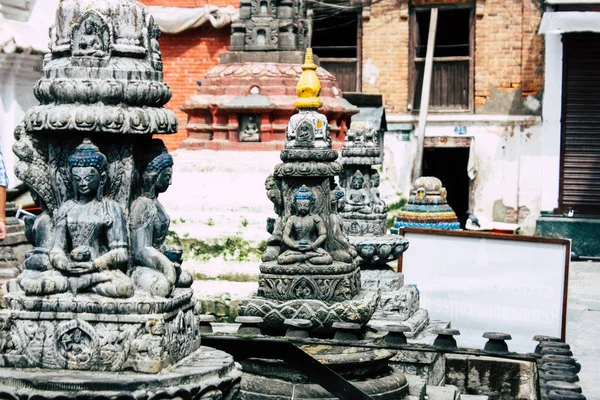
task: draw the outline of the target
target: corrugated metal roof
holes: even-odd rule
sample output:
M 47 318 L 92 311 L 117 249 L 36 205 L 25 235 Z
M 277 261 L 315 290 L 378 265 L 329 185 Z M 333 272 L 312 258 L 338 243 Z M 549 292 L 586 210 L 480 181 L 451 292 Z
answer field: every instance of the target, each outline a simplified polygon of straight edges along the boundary
M 359 113 L 352 116 L 351 119 L 352 122 L 358 121 L 363 122 L 370 122 L 380 130 L 387 130 L 387 123 L 385 115 L 385 107 L 359 107 Z

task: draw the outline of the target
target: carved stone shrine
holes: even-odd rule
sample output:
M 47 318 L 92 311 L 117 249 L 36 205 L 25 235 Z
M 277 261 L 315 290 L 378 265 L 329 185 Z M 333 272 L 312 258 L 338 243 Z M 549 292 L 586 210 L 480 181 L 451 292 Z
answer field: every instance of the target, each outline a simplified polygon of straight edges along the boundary
M 302 71 L 301 66 L 310 39 L 309 30 L 310 21 L 307 17 L 305 4 L 299 0 L 240 0 L 240 19 L 233 23 L 230 50 L 220 54 L 220 64 L 207 72 L 196 93 L 183 104 L 182 110 L 189 115 L 187 127 L 188 138 L 181 142 L 181 146 L 188 149 L 263 150 L 280 150 L 284 148 L 286 126 L 295 109 L 295 86 Z M 350 116 L 359 111 L 343 98 L 335 77 L 319 66 L 316 71 L 322 86 L 322 97 L 323 103 L 320 107 L 324 121 L 328 123 L 334 146 L 341 147 Z
M 282 162 L 266 180 L 267 197 L 273 202 L 277 218 L 269 221 L 267 225 L 270 235 L 260 268 L 257 296 L 242 301 L 239 308 L 240 315 L 247 317 L 260 317 L 262 332 L 281 336 L 290 326 L 308 336 L 334 338 L 329 344 L 302 346 L 304 351 L 344 376 L 376 398 L 387 399 L 403 398 L 408 392 L 408 384 L 404 375 L 388 366 L 388 362 L 394 355 L 395 351 L 336 346 L 336 341 L 341 341 L 339 330 L 347 329 L 347 338 L 361 336 L 379 301 L 378 291 L 362 290 L 357 254 L 343 232 L 343 220 L 336 210 L 341 190 L 334 180 L 342 171 L 342 166 L 337 162 L 338 154 L 332 147 L 330 128 L 326 117 L 316 111 L 323 105 L 319 94 L 321 89 L 310 47 L 297 87 L 298 98 L 294 103 L 299 112 L 291 117 L 287 129 L 287 140 L 281 154 Z M 330 393 L 307 381 L 306 377 L 292 366 L 280 360 L 269 361 L 258 358 L 243 359 L 242 397 L 249 399 L 284 399 L 305 398 L 309 399 L 332 398 Z
M 326 117 L 316 110 L 321 107 L 320 84 L 311 52 L 308 48 L 302 74 L 297 86 L 298 99 L 294 103 L 299 112 L 291 117 L 287 129 L 287 140 L 281 154 L 282 163 L 276 166 L 266 182 L 267 195 L 273 203 L 277 217 L 269 225 L 270 237 L 267 241 L 267 248 L 262 258 L 257 296 L 242 304 L 240 310 L 242 315 L 263 317 L 268 328 L 275 330 L 286 331 L 283 323 L 286 319 L 308 319 L 313 321 L 313 330 L 326 332 L 331 331 L 333 322 L 352 322 L 364 325 L 373 313 L 377 299 L 377 294 L 361 292 L 359 267 L 355 260 L 356 252 L 343 234 L 341 217 L 336 212 L 336 185 L 334 179 L 342 171 L 342 166 L 336 162 L 338 154 L 332 147 L 330 128 Z
M 22 398 L 74 397 L 76 393 L 93 391 L 95 396 L 115 396 L 117 392 L 128 398 L 166 398 L 195 396 L 210 399 L 231 398 L 237 394 L 240 374 L 229 354 L 200 346 L 199 307 L 191 291 L 192 276 L 181 269 L 182 249 L 164 244 L 171 220 L 157 198 L 171 183 L 173 160 L 160 140 L 153 140 L 151 135 L 175 133 L 178 129 L 174 113 L 162 107 L 170 98 L 172 92 L 163 81 L 161 56 L 158 43 L 159 30 L 143 4 L 133 0 L 62 0 L 58 8 L 56 22 L 50 31 L 50 53 L 45 57 L 42 76 L 33 90 L 41 104 L 29 110 L 15 132 L 16 175 L 27 185 L 42 212 L 29 227 L 28 236 L 34 248 L 24 260 L 22 273 L 7 284 L 6 307 L 0 314 L 0 380 L 4 390 Z
M 383 146 L 384 130 L 380 129 L 385 117 L 383 107 L 379 107 L 361 107 L 361 112 L 353 117 L 342 151 L 343 170 L 340 181 L 344 186 L 344 191 L 338 195 L 338 209 L 343 220 L 344 233 L 348 235 L 349 240 L 356 249 L 361 270 L 362 285 L 364 289 L 381 295 L 379 304 L 370 322 L 374 326 L 383 327 L 390 323 L 401 323 L 410 329 L 405 333 L 407 337 L 416 337 L 429 323 L 428 311 L 420 308 L 420 295 L 415 285 L 404 285 L 403 274 L 395 272 L 387 263 L 398 259 L 408 247 L 408 241 L 401 236 L 386 234 L 387 215 L 387 205 L 379 194 L 380 176 L 375 167 L 383 163 Z
M 455 230 L 460 229 L 460 223 L 455 213 L 447 202 L 447 192 L 438 178 L 434 177 L 421 177 L 416 179 L 413 185 L 408 202 L 400 211 L 396 217 L 394 223 L 394 229 L 396 230 L 406 227 L 434 229 Z

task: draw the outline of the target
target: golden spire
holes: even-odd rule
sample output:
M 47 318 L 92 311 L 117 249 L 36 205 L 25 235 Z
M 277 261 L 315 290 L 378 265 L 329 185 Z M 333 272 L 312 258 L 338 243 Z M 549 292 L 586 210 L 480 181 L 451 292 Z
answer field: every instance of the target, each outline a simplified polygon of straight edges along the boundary
M 302 67 L 303 71 L 298 82 L 296 89 L 298 96 L 294 104 L 297 109 L 318 109 L 323 105 L 323 101 L 319 96 L 321 90 L 321 86 L 316 71 L 317 67 L 313 61 L 313 55 L 312 48 L 307 48 L 304 65 Z

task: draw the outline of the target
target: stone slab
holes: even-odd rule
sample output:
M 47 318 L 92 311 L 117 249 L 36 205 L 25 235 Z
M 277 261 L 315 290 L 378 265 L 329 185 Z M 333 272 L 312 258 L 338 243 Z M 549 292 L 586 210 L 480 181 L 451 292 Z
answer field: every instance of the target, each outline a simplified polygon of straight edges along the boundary
M 201 347 L 173 367 L 158 374 L 103 372 L 0 368 L 0 382 L 3 392 L 22 400 L 35 399 L 40 400 L 62 398 L 88 398 L 85 393 L 94 392 L 94 398 L 117 398 L 125 400 L 136 400 L 142 398 L 153 400 L 171 398 L 175 392 L 181 398 L 200 398 L 209 400 L 232 400 L 238 395 L 241 378 L 241 372 L 231 356 L 222 351 L 207 347 Z
M 392 291 L 398 290 L 404 286 L 404 274 L 396 272 L 390 269 L 361 269 L 361 284 L 363 289 L 373 290 Z
M 435 352 L 427 352 L 415 350 L 399 350 L 397 354 L 391 359 L 390 364 L 399 370 L 406 374 L 419 376 L 424 379 L 428 385 L 440 385 L 444 383 L 445 373 L 446 369 L 445 364 L 445 358 L 441 355 Z
M 459 391 L 455 386 L 449 385 L 443 386 L 427 386 L 426 393 L 428 397 L 428 400 L 458 400 L 460 395 Z
M 409 386 L 409 395 L 414 396 L 419 399 L 424 399 L 426 392 L 427 385 L 426 380 L 420 377 L 415 375 L 411 375 L 407 374 L 405 376 Z
M 420 304 L 420 295 L 416 286 L 412 285 L 406 285 L 395 291 L 382 291 L 381 296 L 381 300 L 377 309 L 374 315 L 375 319 L 387 320 L 397 322 L 402 322 L 411 327 L 411 334 L 416 335 L 423 327 L 421 322 L 426 319 L 428 323 L 428 311 L 419 308 Z M 419 311 L 419 315 L 414 315 Z

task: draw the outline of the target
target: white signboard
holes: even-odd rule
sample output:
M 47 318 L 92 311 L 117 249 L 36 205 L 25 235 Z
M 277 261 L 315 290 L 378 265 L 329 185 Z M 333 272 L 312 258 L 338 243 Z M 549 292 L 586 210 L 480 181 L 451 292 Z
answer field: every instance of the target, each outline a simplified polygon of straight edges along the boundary
M 507 342 L 510 350 L 523 353 L 533 351 L 537 343 L 531 340 L 535 334 L 549 335 L 564 338 L 570 244 L 569 240 L 507 235 L 486 234 L 458 231 L 454 232 L 434 230 L 407 229 L 403 232 L 409 243 L 409 248 L 404 254 L 399 264 L 405 277 L 405 284 L 416 284 L 420 292 L 421 306 L 429 311 L 431 320 L 451 321 L 452 328 L 460 330 L 461 335 L 456 337 L 459 346 L 482 349 L 486 341 L 481 335 L 487 331 L 511 333 L 513 340 Z

